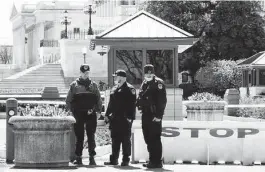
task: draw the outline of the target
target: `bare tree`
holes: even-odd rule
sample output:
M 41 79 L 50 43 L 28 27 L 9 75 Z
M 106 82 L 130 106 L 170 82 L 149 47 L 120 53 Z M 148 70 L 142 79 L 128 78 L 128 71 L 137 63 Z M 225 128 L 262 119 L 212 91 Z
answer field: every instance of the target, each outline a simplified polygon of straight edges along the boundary
M 1 64 L 10 64 L 12 61 L 12 46 L 1 46 L 0 49 L 0 60 Z

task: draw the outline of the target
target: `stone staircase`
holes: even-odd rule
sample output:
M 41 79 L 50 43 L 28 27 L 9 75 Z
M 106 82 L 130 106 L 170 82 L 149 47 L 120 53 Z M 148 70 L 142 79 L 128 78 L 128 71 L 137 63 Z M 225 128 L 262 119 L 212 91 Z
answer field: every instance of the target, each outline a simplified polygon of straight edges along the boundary
M 46 64 L 44 65 L 39 67 L 17 78 L 13 79 L 3 79 L 0 83 L 0 90 L 3 89 L 28 89 L 26 88 L 33 89 L 41 89 L 45 87 L 58 87 L 59 91 L 61 92 L 65 92 L 69 89 L 68 88 L 69 85 L 66 85 L 64 79 L 61 66 L 60 64 Z

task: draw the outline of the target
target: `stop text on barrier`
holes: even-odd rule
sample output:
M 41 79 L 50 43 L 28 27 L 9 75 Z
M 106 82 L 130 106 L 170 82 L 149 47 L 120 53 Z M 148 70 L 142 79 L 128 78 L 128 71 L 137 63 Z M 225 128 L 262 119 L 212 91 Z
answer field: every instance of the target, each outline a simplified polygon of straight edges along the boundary
M 214 137 L 221 138 L 225 138 L 230 137 L 236 133 L 237 133 L 237 138 L 244 138 L 248 135 L 254 135 L 259 133 L 259 130 L 255 128 L 237 128 L 236 130 L 238 131 L 233 131 L 236 129 L 224 128 L 210 128 L 212 129 L 206 128 L 183 128 L 183 130 L 190 130 L 191 132 L 191 138 L 199 138 L 199 131 L 208 130 L 209 130 L 209 134 Z M 172 127 L 163 127 L 162 130 L 162 136 L 165 137 L 176 137 L 180 136 L 181 132 L 182 131 L 178 129 L 180 128 Z M 221 134 L 217 132 L 220 131 L 224 131 L 225 134 Z

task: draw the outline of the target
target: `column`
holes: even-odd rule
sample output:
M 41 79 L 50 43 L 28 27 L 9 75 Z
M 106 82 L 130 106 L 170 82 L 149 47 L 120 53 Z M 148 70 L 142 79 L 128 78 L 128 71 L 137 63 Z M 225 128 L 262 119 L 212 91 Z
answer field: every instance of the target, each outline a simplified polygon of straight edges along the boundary
M 52 39 L 59 40 L 61 39 L 61 27 L 62 27 L 60 22 L 56 21 L 55 20 L 54 25 L 53 31 L 54 33 L 53 32 L 54 38 Z
M 28 64 L 30 65 L 32 63 L 33 55 L 33 43 L 34 45 L 33 40 L 34 40 L 33 37 L 33 30 L 31 30 L 28 34 L 28 41 L 27 44 L 29 57 L 28 55 L 29 60 L 28 58 Z
M 42 21 L 39 25 L 39 38 L 40 40 L 44 39 L 44 24 Z
M 19 37 L 18 43 L 18 47 L 17 62 L 18 67 L 23 69 L 25 66 L 25 29 L 24 25 L 20 27 L 18 31 L 19 34 L 18 39 Z
M 174 62 L 173 69 L 174 75 L 173 73 L 174 79 L 173 78 L 174 81 L 174 87 L 179 87 L 178 75 L 179 71 L 178 56 L 178 45 L 175 49 L 174 47 L 174 53 L 175 51 L 174 58 Z
M 242 68 L 242 78 L 241 76 L 242 82 L 242 87 L 245 87 L 245 72 Z
M 17 56 L 17 45 L 18 39 L 17 41 L 18 38 L 16 32 L 17 34 L 16 30 L 13 29 L 13 50 L 12 55 L 13 53 L 12 58 L 12 63 L 14 66 L 17 62 L 17 58 L 16 60 Z
M 39 55 L 40 51 L 40 40 L 44 39 L 44 23 L 38 23 L 35 28 L 33 38 L 34 36 L 33 41 L 33 49 L 34 53 L 33 54 L 33 58 L 32 60 L 33 64 L 37 64 L 39 63 L 40 53 Z
M 259 75 L 260 69 L 257 68 L 256 71 L 256 85 L 259 86 L 260 85 L 259 80 L 260 75 L 259 77 Z
M 28 54 L 29 46 L 29 34 L 26 34 L 25 36 L 27 39 L 27 43 L 25 45 L 25 62 L 26 68 L 29 64 L 29 52 Z

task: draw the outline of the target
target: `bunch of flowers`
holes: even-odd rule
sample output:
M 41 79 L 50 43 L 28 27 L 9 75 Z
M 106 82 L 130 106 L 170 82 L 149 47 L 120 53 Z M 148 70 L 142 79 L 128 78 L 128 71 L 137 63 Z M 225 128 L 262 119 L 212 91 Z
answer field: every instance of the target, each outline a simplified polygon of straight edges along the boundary
M 41 104 L 36 105 L 38 106 L 31 107 L 30 104 L 27 104 L 26 107 L 20 106 L 18 108 L 18 113 L 22 116 L 45 116 L 49 117 L 54 116 L 67 116 L 67 111 L 66 113 L 65 109 L 59 107 L 59 105 L 55 105 Z
M 38 94 L 42 93 L 43 89 L 44 88 L 13 88 L 9 89 L 2 89 L 0 90 L 0 94 Z M 62 88 L 58 88 L 59 93 L 65 94 L 66 92 L 67 94 L 68 89 Z
M 2 89 L 0 90 L 0 94 L 17 94 L 22 93 L 20 94 L 27 93 L 32 93 L 30 94 L 35 93 L 41 93 L 43 89 L 41 88 L 19 88 L 15 89 Z
M 197 92 L 192 95 L 193 96 L 188 97 L 188 100 L 197 101 L 201 101 L 205 100 L 210 101 L 222 101 L 222 98 L 219 96 L 215 95 L 211 93 L 206 92 L 198 93 Z

